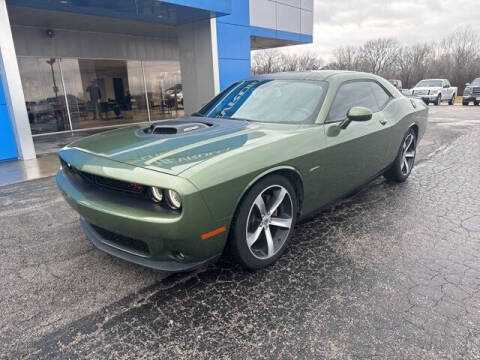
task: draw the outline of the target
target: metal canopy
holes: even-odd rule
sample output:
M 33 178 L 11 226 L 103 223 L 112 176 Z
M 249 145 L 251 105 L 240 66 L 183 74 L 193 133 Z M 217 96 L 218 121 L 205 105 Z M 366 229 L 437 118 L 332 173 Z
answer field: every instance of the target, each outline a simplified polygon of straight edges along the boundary
M 179 25 L 191 22 L 227 15 L 231 13 L 231 0 L 7 0 L 7 4 L 17 6 L 48 10 L 59 11 L 89 15 L 101 16 L 139 21 L 144 22 L 168 25 Z

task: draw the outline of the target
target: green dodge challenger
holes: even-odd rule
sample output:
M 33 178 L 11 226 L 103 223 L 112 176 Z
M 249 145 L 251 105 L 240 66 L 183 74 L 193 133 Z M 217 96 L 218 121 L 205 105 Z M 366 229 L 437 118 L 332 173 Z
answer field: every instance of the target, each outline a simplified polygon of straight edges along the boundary
M 59 152 L 62 168 L 57 175 L 57 182 L 66 200 L 80 215 L 81 228 L 96 247 L 122 259 L 156 269 L 173 272 L 192 269 L 214 261 L 227 251 L 243 266 L 252 269 L 268 266 L 279 258 L 287 247 L 297 220 L 346 195 L 380 175 L 392 181 L 404 182 L 414 167 L 416 147 L 426 128 L 428 110 L 421 100 L 405 97 L 386 80 L 372 74 L 338 71 L 320 71 L 271 74 L 252 77 L 235 83 L 223 91 L 196 113 L 181 119 L 131 126 L 87 137 L 73 143 Z

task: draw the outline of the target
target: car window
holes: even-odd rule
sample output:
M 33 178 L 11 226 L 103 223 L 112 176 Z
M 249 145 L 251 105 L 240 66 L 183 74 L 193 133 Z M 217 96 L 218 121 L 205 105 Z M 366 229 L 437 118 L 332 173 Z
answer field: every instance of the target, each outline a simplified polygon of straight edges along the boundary
M 322 81 L 294 80 L 255 79 L 247 80 L 236 83 L 223 92 L 196 114 L 203 116 L 215 118 L 224 118 L 273 123 L 295 123 L 314 122 L 321 106 L 329 83 Z
M 365 107 L 369 109 L 373 112 L 378 112 L 380 109 L 374 96 L 371 85 L 372 81 L 356 81 L 342 84 L 336 95 L 333 103 L 331 107 L 327 118 L 327 122 L 334 122 L 343 120 L 346 118 L 348 110 L 352 107 L 357 106 Z
M 375 82 L 370 82 L 370 85 L 377 103 L 379 109 L 383 109 L 386 104 L 390 99 L 391 95 L 387 93 L 385 89 L 377 83 Z
M 422 80 L 416 85 L 414 86 L 417 87 L 442 87 L 442 81 L 440 80 Z

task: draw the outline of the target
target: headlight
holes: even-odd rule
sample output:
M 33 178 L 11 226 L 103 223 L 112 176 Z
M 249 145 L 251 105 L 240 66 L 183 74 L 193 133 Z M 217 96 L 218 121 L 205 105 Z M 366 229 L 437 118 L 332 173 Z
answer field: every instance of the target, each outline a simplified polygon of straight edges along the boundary
M 159 203 L 160 202 L 163 200 L 163 191 L 160 189 L 156 187 L 152 187 L 150 188 L 151 192 L 152 200 L 155 202 Z
M 176 191 L 172 190 L 168 189 L 170 190 L 166 190 L 166 194 L 168 205 L 173 209 L 177 210 L 181 208 L 181 200 L 180 196 Z
M 466 87 L 464 91 L 464 94 L 471 94 L 473 89 L 471 88 L 473 87 Z

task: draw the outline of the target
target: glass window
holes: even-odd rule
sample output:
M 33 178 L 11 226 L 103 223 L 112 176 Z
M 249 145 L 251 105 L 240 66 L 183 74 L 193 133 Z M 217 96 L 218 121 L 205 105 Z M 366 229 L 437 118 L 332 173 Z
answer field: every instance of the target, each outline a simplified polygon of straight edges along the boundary
M 26 104 L 31 130 L 34 135 L 39 134 L 70 130 L 68 115 L 65 102 L 64 90 L 62 84 L 61 75 L 59 65 L 59 60 L 54 58 L 41 58 L 19 57 L 18 61 Z
M 72 121 L 73 129 L 81 129 L 148 121 L 145 92 L 141 62 L 137 61 L 115 60 L 67 59 L 62 59 L 62 67 Z
M 153 121 L 171 118 L 176 118 L 184 115 L 183 100 L 183 89 L 181 81 L 181 76 L 180 65 L 178 61 L 143 61 L 150 111 L 151 120 Z
M 373 112 L 379 111 L 379 107 L 373 94 L 371 86 L 372 82 L 370 81 L 354 81 L 356 82 L 351 82 L 341 85 L 341 86 L 337 93 L 334 101 L 331 107 L 327 120 L 328 122 L 332 122 L 344 120 L 346 118 L 348 110 L 352 107 L 359 106 L 365 107 L 369 109 Z
M 419 82 L 415 87 L 442 87 L 442 80 L 423 80 Z
M 133 60 L 67 59 L 22 57 L 18 59 L 30 122 L 33 135 L 63 131 L 86 129 L 180 117 L 184 115 L 183 106 L 183 91 L 179 61 L 154 61 L 144 62 Z M 148 89 L 148 103 L 145 89 Z
M 316 115 L 322 103 L 327 86 L 326 82 L 318 81 L 277 80 L 265 79 L 267 80 L 247 80 L 235 84 L 224 91 L 211 102 L 199 111 L 200 116 L 227 118 L 264 122 L 279 123 L 290 123 L 313 122 Z
M 370 85 L 377 103 L 378 106 L 381 110 L 385 106 L 390 99 L 390 96 L 382 86 L 375 82 L 370 82 Z

